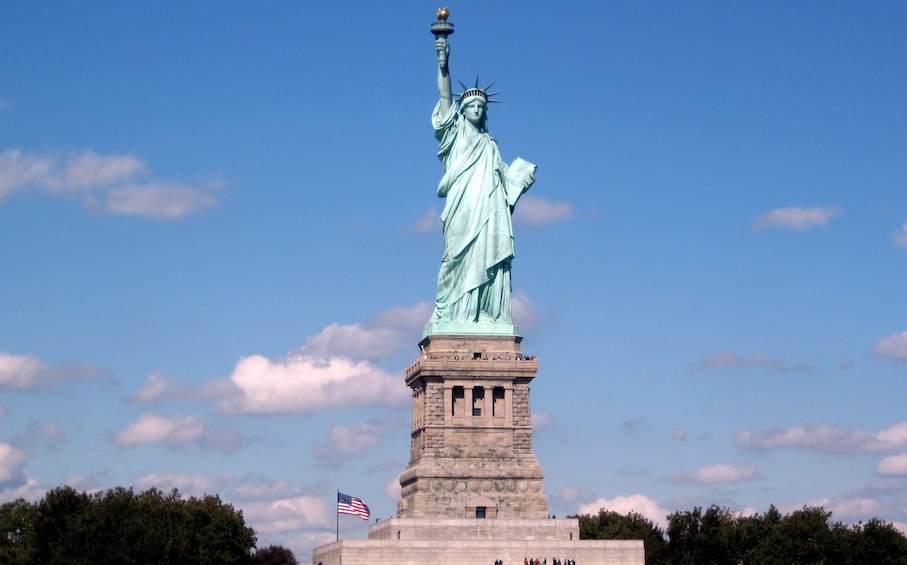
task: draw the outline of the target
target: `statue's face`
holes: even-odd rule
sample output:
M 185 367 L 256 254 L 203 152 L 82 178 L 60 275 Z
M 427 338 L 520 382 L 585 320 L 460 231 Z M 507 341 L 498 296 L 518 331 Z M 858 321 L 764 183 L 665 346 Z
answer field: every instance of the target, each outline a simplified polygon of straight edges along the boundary
M 465 118 L 473 125 L 478 128 L 482 126 L 484 119 L 486 108 L 486 104 L 479 99 L 474 99 L 467 103 L 461 110 Z

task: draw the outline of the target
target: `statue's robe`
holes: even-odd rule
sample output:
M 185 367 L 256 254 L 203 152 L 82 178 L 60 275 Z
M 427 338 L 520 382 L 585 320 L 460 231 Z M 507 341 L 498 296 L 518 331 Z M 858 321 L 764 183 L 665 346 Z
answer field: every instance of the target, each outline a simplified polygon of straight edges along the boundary
M 505 187 L 505 177 L 508 166 L 502 159 L 497 143 L 489 134 L 480 131 L 459 112 L 456 104 L 452 104 L 447 112 L 442 112 L 440 101 L 431 116 L 439 144 L 438 154 L 446 171 L 438 186 L 438 196 L 447 199 L 441 217 L 445 247 L 439 274 L 435 310 L 431 321 L 437 323 L 458 323 L 481 322 L 511 324 L 511 294 L 510 267 L 514 252 L 512 220 Z

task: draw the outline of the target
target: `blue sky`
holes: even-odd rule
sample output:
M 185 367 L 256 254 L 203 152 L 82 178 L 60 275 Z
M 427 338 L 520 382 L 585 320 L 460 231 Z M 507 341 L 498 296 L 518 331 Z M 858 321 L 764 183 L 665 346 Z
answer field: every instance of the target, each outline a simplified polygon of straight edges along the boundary
M 64 482 L 86 491 L 126 485 L 218 494 L 242 509 L 263 544 L 284 544 L 300 555 L 334 538 L 336 488 L 366 500 L 376 517 L 392 517 L 398 496 L 396 479 L 408 460 L 409 396 L 401 372 L 414 360 L 434 294 L 442 246 L 435 189 L 442 173 L 428 116 L 436 100 L 436 55 L 428 28 L 438 6 L 425 3 L 91 2 L 9 3 L 0 19 L 0 307 L 0 500 L 33 499 Z M 514 304 L 525 352 L 539 357 L 540 373 L 533 385 L 534 442 L 552 514 L 636 509 L 662 524 L 667 513 L 713 503 L 746 512 L 820 504 L 846 523 L 877 516 L 907 530 L 907 126 L 907 41 L 902 29 L 907 6 L 899 2 L 467 2 L 451 5 L 453 78 L 495 83 L 504 103 L 490 107 L 489 126 L 507 160 L 520 156 L 538 164 L 537 181 L 515 214 Z M 364 538 L 365 522 L 343 516 L 340 535 Z

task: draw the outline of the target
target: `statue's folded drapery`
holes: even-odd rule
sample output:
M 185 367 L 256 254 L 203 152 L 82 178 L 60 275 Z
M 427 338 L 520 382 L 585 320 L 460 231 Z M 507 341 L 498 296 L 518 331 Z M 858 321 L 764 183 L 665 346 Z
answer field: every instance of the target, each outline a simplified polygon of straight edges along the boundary
M 445 247 L 438 279 L 438 289 L 432 323 L 460 323 L 479 322 L 511 324 L 510 284 L 510 266 L 514 253 L 511 208 L 507 197 L 506 182 L 507 164 L 503 162 L 496 141 L 487 133 L 480 131 L 459 112 L 456 104 L 451 104 L 445 113 L 439 102 L 431 116 L 439 144 L 439 157 L 447 170 L 438 187 L 438 195 L 447 199 L 441 216 Z

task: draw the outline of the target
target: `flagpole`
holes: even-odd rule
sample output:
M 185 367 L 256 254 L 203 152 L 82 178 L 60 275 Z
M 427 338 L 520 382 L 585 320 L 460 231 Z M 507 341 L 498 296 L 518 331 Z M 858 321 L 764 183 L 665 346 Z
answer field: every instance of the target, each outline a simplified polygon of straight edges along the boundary
M 335 504 L 336 526 L 336 541 L 339 541 L 339 507 Z M 337 501 L 339 501 L 339 488 L 337 491 Z

